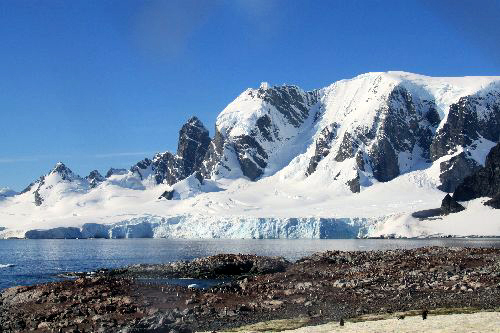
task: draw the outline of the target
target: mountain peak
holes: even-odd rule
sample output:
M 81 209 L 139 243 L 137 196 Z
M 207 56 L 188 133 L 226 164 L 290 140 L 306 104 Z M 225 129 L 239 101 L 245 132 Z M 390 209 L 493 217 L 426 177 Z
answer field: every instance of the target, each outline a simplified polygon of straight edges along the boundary
M 187 126 L 191 126 L 196 127 L 204 131 L 208 132 L 208 131 L 201 120 L 198 117 L 194 116 L 193 116 L 188 119 L 188 120 L 183 126 L 182 128 L 186 127 Z M 180 130 L 182 131 L 182 129 Z
M 58 175 L 64 180 L 69 181 L 71 181 L 80 177 L 72 172 L 63 162 L 57 162 L 52 170 L 50 171 L 49 175 L 57 174 Z

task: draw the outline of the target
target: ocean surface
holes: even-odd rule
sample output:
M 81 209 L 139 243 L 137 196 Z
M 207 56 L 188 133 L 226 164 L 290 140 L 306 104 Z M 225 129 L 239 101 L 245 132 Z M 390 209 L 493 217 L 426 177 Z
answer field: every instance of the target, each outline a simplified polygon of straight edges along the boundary
M 380 239 L 304 240 L 219 240 L 215 239 L 203 240 L 141 239 L 113 239 L 63 240 L 0 240 L 0 289 L 18 285 L 30 285 L 60 280 L 58 275 L 67 272 L 93 271 L 102 268 L 115 268 L 137 263 L 163 263 L 181 260 L 187 260 L 222 253 L 240 253 L 273 256 L 282 256 L 292 261 L 315 252 L 330 250 L 380 250 L 429 246 L 490 247 L 500 248 L 500 238 L 492 239 Z

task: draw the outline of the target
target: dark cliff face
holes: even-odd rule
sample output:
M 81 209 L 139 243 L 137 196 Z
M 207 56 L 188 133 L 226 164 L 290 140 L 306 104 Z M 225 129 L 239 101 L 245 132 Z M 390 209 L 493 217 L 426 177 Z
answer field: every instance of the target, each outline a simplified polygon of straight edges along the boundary
M 410 93 L 402 86 L 396 86 L 389 95 L 385 104 L 378 112 L 373 124 L 370 128 L 362 127 L 349 129 L 342 134 L 341 140 L 334 158 L 338 163 L 350 158 L 356 157 L 356 162 L 359 170 L 365 171 L 365 164 L 368 163 L 376 179 L 383 182 L 390 181 L 401 174 L 398 158 L 400 152 L 412 153 L 415 147 L 419 147 L 421 152 L 420 158 L 428 159 L 430 155 L 429 151 L 435 129 L 439 122 L 439 117 L 437 113 L 434 101 L 422 100 L 414 101 Z M 312 174 L 316 169 L 318 163 L 331 152 L 332 145 L 338 138 L 337 130 L 342 124 L 333 124 L 329 127 L 324 128 L 316 142 L 315 155 L 311 158 L 306 175 Z M 358 184 L 354 179 L 349 184 Z M 359 190 L 357 185 L 350 189 Z
M 182 158 L 182 163 L 185 174 L 189 175 L 193 172 L 199 169 L 208 149 L 211 140 L 209 134 L 209 132 L 198 118 L 192 117 L 187 123 L 183 125 L 179 133 L 179 137 L 177 153 L 178 157 Z
M 474 160 L 468 157 L 466 153 L 462 152 L 446 161 L 440 163 L 440 176 L 439 176 L 441 183 L 438 187 L 440 190 L 448 193 L 452 193 L 456 188 L 459 185 L 463 182 L 464 178 L 476 171 L 480 169 L 481 166 Z
M 318 92 L 302 92 L 297 86 L 277 86 L 270 88 L 261 87 L 257 90 L 253 90 L 248 93 L 250 98 L 259 98 L 268 105 L 268 112 L 256 120 L 255 127 L 247 134 L 226 138 L 217 127 L 215 136 L 210 145 L 200 170 L 203 176 L 207 178 L 223 169 L 231 171 L 230 166 L 228 166 L 226 153 L 235 155 L 242 173 L 251 180 L 256 180 L 260 178 L 268 164 L 269 152 L 264 148 L 265 143 L 286 140 L 271 121 L 272 115 L 270 110 L 274 108 L 281 114 L 286 122 L 296 128 L 300 127 L 309 116 L 310 108 L 318 102 Z
M 480 168 L 479 170 L 464 179 L 464 181 L 454 190 L 453 198 L 458 201 L 465 201 L 481 197 L 496 197 L 500 192 L 500 143 L 493 147 L 487 156 L 485 166 Z
M 179 133 L 178 149 L 175 155 L 169 152 L 155 154 L 152 160 L 147 158 L 139 162 L 130 169 L 142 179 L 149 174 L 145 172 L 150 168 L 155 180 L 156 184 L 166 183 L 170 185 L 186 178 L 194 172 L 199 170 L 204 158 L 207 153 L 210 142 L 209 132 L 198 118 L 192 117 L 182 127 Z
M 446 122 L 436 135 L 432 142 L 430 149 L 432 161 L 450 153 L 455 151 L 460 146 L 464 147 L 468 146 L 481 137 L 494 142 L 498 141 L 500 137 L 500 92 L 496 92 L 492 91 L 484 96 L 475 96 L 477 95 L 463 97 L 456 103 L 451 105 Z
M 208 148 L 204 159 L 200 168 L 200 172 L 204 178 L 211 178 L 212 174 L 217 175 L 217 165 L 221 164 L 220 165 L 231 171 L 229 167 L 224 164 L 224 159 L 226 158 L 224 155 L 224 151 L 226 143 L 226 140 L 217 128 L 215 128 L 215 135 Z
M 318 95 L 316 91 L 306 92 L 304 95 L 299 88 L 295 86 L 276 86 L 268 89 L 260 88 L 256 92 L 252 92 L 258 97 L 276 108 L 287 120 L 291 124 L 295 127 L 299 127 L 309 115 L 310 106 L 314 104 L 318 101 Z
M 315 152 L 314 156 L 310 159 L 308 168 L 306 172 L 306 176 L 310 175 L 315 172 L 318 164 L 323 158 L 327 156 L 330 152 L 332 141 L 337 138 L 337 131 L 340 125 L 336 123 L 334 123 L 329 126 L 323 128 L 318 138 L 315 143 Z

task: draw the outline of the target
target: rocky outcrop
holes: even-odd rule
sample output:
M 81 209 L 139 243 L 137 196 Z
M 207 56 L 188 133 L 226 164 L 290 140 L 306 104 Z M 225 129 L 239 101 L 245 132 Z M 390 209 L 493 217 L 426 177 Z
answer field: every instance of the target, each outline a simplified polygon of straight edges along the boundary
M 94 188 L 98 186 L 101 182 L 105 181 L 105 178 L 96 170 L 94 170 L 90 172 L 90 173 L 85 179 L 89 182 L 89 186 L 92 188 Z
M 465 208 L 461 205 L 454 199 L 453 199 L 448 193 L 442 201 L 441 208 L 441 214 L 444 215 L 448 215 L 451 213 L 456 213 L 465 210 Z
M 440 128 L 432 142 L 430 149 L 432 161 L 454 152 L 460 147 L 465 147 L 471 145 L 476 139 L 483 138 L 495 142 L 499 141 L 500 135 L 500 92 L 492 91 L 484 95 L 480 94 L 473 95 L 460 98 L 458 102 L 450 106 L 447 119 L 444 125 Z
M 486 158 L 485 166 L 481 168 L 477 171 L 464 179 L 463 183 L 457 187 L 453 194 L 453 198 L 458 201 L 465 201 L 481 197 L 495 197 L 500 191 L 500 144 L 497 144 L 489 153 Z
M 163 265 L 135 265 L 127 267 L 125 270 L 119 272 L 119 274 L 126 277 L 143 278 L 191 278 L 198 279 L 202 278 L 209 279 L 219 279 L 239 277 L 247 275 L 255 275 L 270 274 L 284 271 L 291 263 L 281 257 L 267 257 L 252 255 L 236 254 L 220 254 L 218 255 L 192 260 L 176 262 Z
M 340 125 L 336 123 L 334 123 L 328 126 L 327 126 L 321 131 L 319 136 L 316 140 L 315 145 L 315 152 L 313 156 L 310 160 L 309 165 L 306 172 L 306 176 L 310 175 L 316 171 L 317 166 L 320 161 L 330 153 L 331 145 L 333 140 L 337 138 L 337 131 Z
M 359 172 L 357 172 L 356 175 L 356 177 L 351 180 L 347 181 L 346 185 L 348 186 L 352 193 L 359 193 L 360 191 L 360 179 Z
M 208 276 L 219 276 L 209 270 L 235 273 L 229 281 L 203 289 L 162 283 L 160 279 L 133 279 L 123 278 L 125 272 L 136 266 L 140 272 L 159 265 L 132 266 L 123 270 L 102 270 L 88 274 L 75 274 L 78 278 L 54 283 L 5 289 L 0 295 L 0 332 L 168 332 L 172 333 L 233 331 L 238 327 L 266 321 L 266 328 L 282 327 L 293 318 L 302 318 L 298 321 L 292 320 L 292 324 L 311 325 L 368 315 L 373 318 L 383 315 L 395 317 L 401 313 L 421 312 L 436 313 L 444 309 L 497 309 L 500 296 L 498 267 L 500 263 L 500 250 L 492 248 L 467 248 L 427 247 L 406 250 L 401 249 L 381 251 L 329 251 L 310 255 L 280 269 L 268 269 L 282 262 L 263 257 L 236 255 L 222 255 L 198 259 L 199 264 L 190 266 L 207 268 Z M 249 272 L 247 261 L 260 261 L 264 265 L 245 277 L 240 272 Z M 280 326 L 271 326 L 270 319 L 278 320 Z M 190 263 L 182 262 L 175 267 L 188 267 Z
M 311 158 L 306 175 L 312 174 L 320 160 L 327 156 L 334 147 L 335 161 L 341 162 L 354 157 L 359 170 L 365 171 L 368 162 L 368 170 L 373 173 L 374 178 L 382 182 L 390 181 L 402 173 L 407 171 L 408 167 L 402 168 L 399 164 L 399 155 L 404 154 L 410 156 L 410 163 L 414 163 L 411 158 L 426 160 L 430 157 L 429 149 L 435 129 L 439 120 L 434 101 L 420 99 L 419 96 L 413 97 L 403 85 L 396 85 L 386 97 L 378 110 L 371 126 L 362 125 L 344 130 L 339 138 L 336 133 L 342 130 L 342 124 L 334 123 L 323 130 L 316 142 L 315 155 Z M 415 150 L 419 154 L 414 154 Z
M 197 117 L 192 117 L 182 127 L 179 133 L 179 138 L 177 154 L 173 154 L 169 152 L 161 153 L 157 153 L 152 160 L 146 158 L 131 168 L 131 171 L 139 175 L 141 179 L 152 174 L 156 183 L 159 184 L 165 183 L 171 185 L 190 176 L 192 173 L 199 170 L 206 154 L 210 143 L 209 132 Z
M 196 117 L 191 117 L 187 123 L 183 125 L 179 133 L 179 139 L 178 143 L 177 156 L 182 159 L 183 174 L 189 175 L 198 170 L 207 152 L 211 140 L 208 131 L 200 120 Z
M 471 174 L 480 169 L 481 166 L 474 160 L 468 157 L 464 151 L 460 153 L 450 158 L 450 159 L 440 163 L 440 171 L 441 171 L 439 176 L 441 183 L 438 187 L 438 189 L 444 192 L 453 193 L 458 185 L 460 185 L 467 176 Z
M 213 139 L 204 160 L 201 170 L 204 177 L 208 177 L 222 173 L 229 174 L 236 168 L 241 169 L 242 175 L 252 180 L 257 180 L 262 176 L 267 166 L 270 156 L 278 152 L 280 147 L 293 137 L 309 116 L 310 108 L 317 103 L 319 96 L 317 91 L 305 92 L 295 86 L 286 85 L 269 87 L 266 83 L 258 89 L 250 89 L 243 93 L 237 100 L 244 104 L 250 101 L 261 104 L 262 110 L 258 117 L 251 121 L 242 133 L 238 131 L 235 135 L 231 131 L 239 123 L 233 123 L 230 115 L 233 111 L 227 109 L 219 116 Z M 288 134 L 281 131 L 285 128 L 289 129 Z

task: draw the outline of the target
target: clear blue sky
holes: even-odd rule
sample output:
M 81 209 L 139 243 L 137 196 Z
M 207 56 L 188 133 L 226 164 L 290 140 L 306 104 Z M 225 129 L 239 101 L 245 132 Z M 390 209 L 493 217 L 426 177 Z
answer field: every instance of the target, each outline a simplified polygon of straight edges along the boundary
M 307 89 L 320 88 L 340 79 L 371 71 L 402 70 L 437 76 L 500 75 L 500 1 L 404 0 L 396 1 L 344 0 L 314 1 L 306 0 L 200 1 L 52 0 L 0 0 L 0 185 L 20 190 L 51 168 L 59 159 L 84 177 L 92 168 L 104 172 L 110 167 L 127 167 L 157 151 L 176 150 L 179 127 L 192 115 L 197 115 L 212 132 L 217 114 L 245 88 L 258 86 L 262 80 L 272 84 L 293 83 Z

